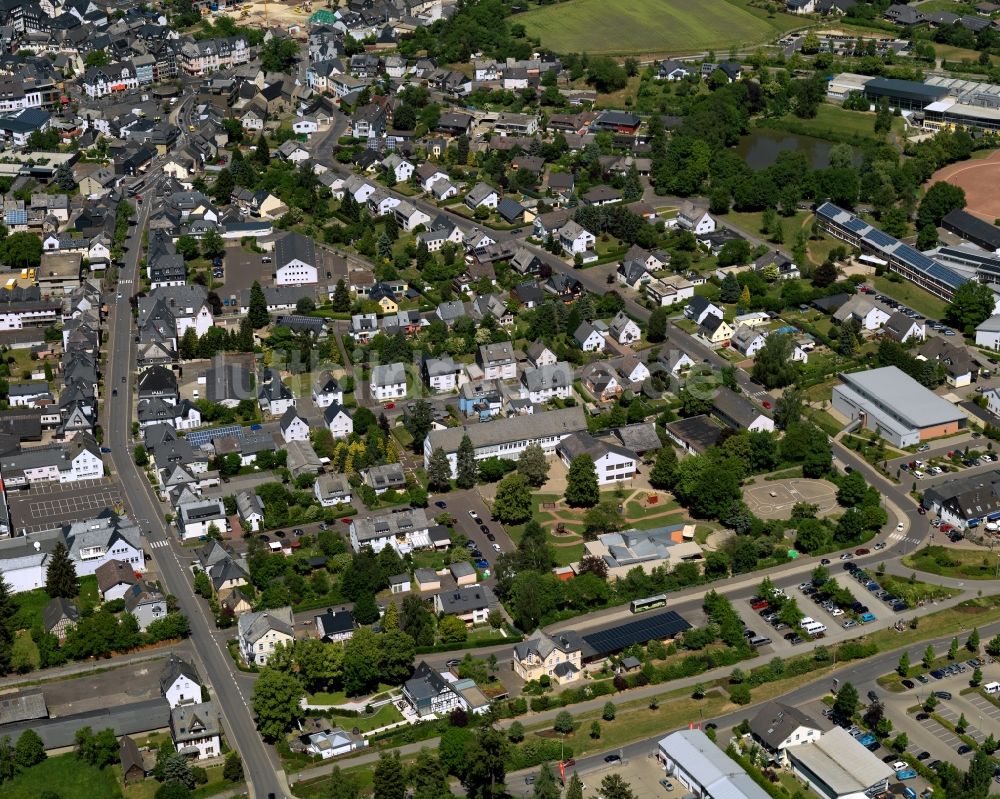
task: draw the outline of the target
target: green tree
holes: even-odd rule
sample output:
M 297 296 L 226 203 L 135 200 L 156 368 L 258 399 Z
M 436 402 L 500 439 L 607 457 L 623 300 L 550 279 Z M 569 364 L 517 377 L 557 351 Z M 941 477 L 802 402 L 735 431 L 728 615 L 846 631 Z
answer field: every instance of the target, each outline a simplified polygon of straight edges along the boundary
M 540 445 L 532 442 L 522 453 L 518 460 L 517 471 L 524 476 L 530 485 L 535 488 L 541 487 L 546 481 L 550 467 L 549 462 Z
M 568 784 L 565 796 L 565 799 L 583 799 L 583 784 L 575 770 L 573 771 Z
M 243 781 L 244 777 L 244 768 L 239 753 L 234 750 L 226 754 L 223 770 L 223 778 L 232 783 L 237 783 Z
M 13 757 L 18 768 L 27 769 L 44 761 L 47 757 L 43 741 L 36 731 L 32 729 L 26 729 L 18 738 L 15 745 Z
M 845 507 L 854 507 L 861 505 L 867 494 L 868 490 L 868 486 L 863 476 L 858 471 L 854 471 L 841 478 L 836 497 L 839 504 Z
M 275 37 L 265 43 L 260 53 L 261 68 L 268 72 L 288 72 L 297 59 L 298 53 L 298 45 L 294 39 L 279 37 Z
M 363 593 L 356 601 L 354 605 L 353 612 L 354 619 L 360 624 L 368 625 L 376 622 L 379 617 L 379 611 L 373 595 L 369 593 Z
M 980 644 L 980 634 L 977 628 L 973 628 L 968 637 L 966 643 L 966 647 L 970 652 L 975 653 L 978 651 Z
M 606 721 L 613 721 L 616 716 L 616 708 L 613 702 L 609 701 L 604 704 L 602 711 L 602 719 Z
M 938 243 L 938 231 L 936 226 L 932 224 L 927 224 L 919 229 L 916 244 L 917 248 L 921 250 L 927 250 L 936 247 Z
M 339 766 L 334 766 L 329 779 L 327 792 L 324 796 L 324 799 L 360 799 L 361 795 L 356 779 L 352 775 L 342 772 Z
M 948 658 L 951 660 L 955 660 L 957 657 L 959 649 L 959 645 L 958 638 L 954 637 L 951 642 L 949 647 Z
M 797 365 L 792 359 L 793 342 L 788 334 L 773 334 L 768 336 L 763 347 L 759 350 L 755 358 L 752 373 L 754 378 L 768 389 L 781 388 L 792 383 L 797 375 Z
M 267 309 L 267 302 L 262 287 L 258 281 L 254 281 L 251 287 L 247 318 L 254 331 L 269 325 L 270 319 Z
M 56 545 L 50 558 L 46 573 L 46 593 L 53 598 L 58 597 L 72 599 L 79 595 L 79 584 L 74 563 L 70 557 L 67 547 L 60 541 Z
M 457 453 L 456 482 L 459 488 L 468 489 L 475 485 L 478 474 L 478 468 L 475 456 L 475 450 L 470 437 L 466 434 L 461 439 Z
M 601 782 L 600 795 L 605 799 L 637 799 L 629 783 L 625 781 L 621 774 L 616 773 L 612 773 L 604 776 Z
M 415 645 L 414 640 L 409 634 L 397 629 L 384 631 L 380 641 L 381 655 L 380 662 L 383 679 L 387 682 L 394 685 L 401 685 L 412 675 L 415 652 Z
M 350 295 L 347 285 L 343 279 L 339 279 L 336 285 L 332 302 L 333 310 L 342 313 L 349 311 L 351 306 Z
M 501 522 L 511 524 L 523 522 L 530 518 L 533 506 L 531 489 L 526 478 L 519 472 L 511 472 L 498 484 L 495 498 L 492 504 L 493 515 Z
M 836 714 L 844 719 L 852 719 L 857 711 L 859 702 L 859 698 L 857 690 L 851 682 L 845 682 L 837 692 L 833 708 Z
M 423 452 L 424 441 L 433 426 L 433 410 L 427 400 L 418 400 L 411 411 L 404 417 L 404 426 L 413 438 L 414 451 Z
M 65 192 L 71 193 L 76 191 L 77 184 L 72 169 L 69 162 L 64 162 L 56 168 L 54 175 L 54 181 L 59 188 Z
M 149 462 L 149 457 L 146 448 L 141 443 L 134 448 L 133 457 L 135 464 L 140 467 L 145 467 Z
M 452 615 L 445 615 L 438 623 L 438 633 L 443 643 L 460 643 L 465 641 L 468 635 L 468 631 L 464 622 L 456 616 Z
M 573 714 L 566 710 L 561 710 L 556 716 L 555 721 L 552 722 L 552 727 L 556 732 L 560 732 L 564 734 L 571 733 L 575 728 L 573 721 Z
M 519 743 L 524 739 L 525 733 L 523 724 L 519 721 L 515 720 L 511 724 L 508 729 L 508 738 L 513 743 Z
M 406 780 L 398 751 L 381 751 L 373 772 L 373 799 L 404 799 L 406 792 Z
M 377 687 L 381 673 L 382 648 L 379 635 L 367 628 L 359 628 L 344 645 L 343 670 L 342 680 L 345 692 L 350 696 L 362 695 Z
M 186 234 L 179 237 L 175 243 L 175 248 L 178 254 L 182 256 L 185 261 L 193 260 L 199 256 L 200 252 L 200 248 L 197 239 L 190 235 Z
M 548 763 L 543 763 L 535 782 L 533 793 L 533 799 L 560 799 L 561 791 L 557 784 L 552 771 Z
M 940 224 L 943 217 L 952 210 L 964 208 L 966 204 L 965 192 L 961 187 L 942 181 L 937 181 L 924 194 L 917 211 L 917 229 L 919 230 L 929 224 L 936 226 Z
M 666 338 L 666 331 L 668 319 L 668 313 L 666 309 L 662 307 L 657 307 L 651 313 L 647 322 L 646 335 L 648 341 L 652 343 L 658 343 L 663 342 Z
M 972 676 L 970 679 L 970 685 L 973 687 L 977 687 L 981 684 L 983 677 L 982 671 L 980 667 L 976 667 L 973 672 Z
M 656 488 L 669 490 L 673 487 L 677 477 L 678 459 L 676 453 L 672 447 L 668 445 L 659 450 L 655 464 L 649 474 L 650 485 Z
M 479 729 L 471 744 L 466 747 L 466 766 L 462 779 L 462 784 L 469 799 L 500 799 L 506 795 L 505 777 L 506 773 L 505 766 L 509 750 L 509 745 L 504 734 L 487 723 Z
M 601 725 L 598 720 L 594 720 L 591 725 L 590 737 L 596 740 L 601 738 Z
M 258 720 L 258 728 L 263 736 L 272 740 L 280 739 L 302 714 L 298 703 L 304 694 L 301 682 L 293 675 L 265 667 L 255 681 L 251 705 Z
M 897 673 L 904 678 L 908 677 L 910 666 L 909 654 L 905 651 L 900 656 L 897 666 Z
M 437 756 L 430 749 L 421 748 L 414 763 L 410 768 L 408 779 L 413 788 L 413 799 L 441 799 L 450 793 L 446 774 Z
M 442 448 L 436 448 L 432 453 L 428 465 L 428 486 L 431 491 L 438 492 L 445 492 L 450 490 L 451 486 L 451 466 L 447 455 Z
M 571 461 L 567 476 L 567 484 L 565 492 L 565 498 L 570 507 L 591 507 L 599 502 L 600 494 L 596 469 L 593 461 L 588 455 L 578 455 Z
M 946 311 L 946 319 L 964 332 L 969 332 L 992 315 L 995 305 L 994 295 L 988 285 L 973 281 L 967 281 L 956 289 L 951 302 Z
M 719 296 L 719 300 L 724 303 L 734 303 L 739 300 L 742 289 L 735 273 L 729 271 L 723 279 Z
M 907 732 L 900 732 L 895 738 L 892 743 L 892 749 L 898 753 L 902 753 L 906 751 L 909 743 Z
M 200 244 L 201 250 L 204 257 L 211 259 L 222 257 L 225 252 L 225 244 L 220 234 L 215 229 L 208 229 L 202 237 Z
M 923 667 L 926 669 L 930 668 L 934 661 L 936 656 L 932 645 L 928 644 L 923 655 L 922 660 Z

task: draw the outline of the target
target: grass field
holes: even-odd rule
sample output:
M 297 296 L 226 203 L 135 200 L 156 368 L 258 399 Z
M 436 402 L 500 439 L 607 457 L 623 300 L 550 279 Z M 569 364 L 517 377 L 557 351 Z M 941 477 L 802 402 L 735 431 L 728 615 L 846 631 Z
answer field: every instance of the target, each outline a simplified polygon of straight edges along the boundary
M 113 769 L 99 770 L 80 761 L 72 753 L 49 758 L 42 763 L 23 772 L 6 784 L 0 792 L 5 799 L 36 799 L 46 790 L 53 792 L 63 799 L 120 799 L 122 795 Z
M 803 27 L 803 21 L 780 12 L 769 19 L 765 12 L 750 8 L 738 0 L 703 0 L 697 3 L 673 0 L 657 3 L 629 3 L 622 0 L 571 0 L 538 8 L 514 17 L 515 21 L 525 25 L 529 35 L 541 37 L 542 44 L 558 52 L 586 52 L 591 54 L 688 53 L 712 49 L 726 51 L 729 47 L 761 43 L 771 39 L 792 28 Z
M 996 578 L 1000 561 L 998 556 L 983 550 L 963 550 L 938 546 L 926 546 L 903 558 L 904 567 L 952 578 L 992 580 Z
M 907 305 L 917 312 L 930 318 L 939 320 L 944 317 L 947 307 L 947 303 L 909 282 L 895 283 L 884 276 L 878 277 L 873 276 L 868 282 L 880 293 L 887 295 Z

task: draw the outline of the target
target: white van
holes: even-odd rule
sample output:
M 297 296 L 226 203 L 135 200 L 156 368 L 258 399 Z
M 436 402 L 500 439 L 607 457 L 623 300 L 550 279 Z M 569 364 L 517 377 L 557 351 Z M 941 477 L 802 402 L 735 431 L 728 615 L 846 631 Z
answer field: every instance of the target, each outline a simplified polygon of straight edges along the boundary
M 982 686 L 986 694 L 995 694 L 1000 693 L 1000 682 L 990 682 Z
M 825 633 L 827 629 L 823 624 L 814 622 L 813 624 L 803 625 L 803 629 L 811 635 L 815 635 L 821 633 Z

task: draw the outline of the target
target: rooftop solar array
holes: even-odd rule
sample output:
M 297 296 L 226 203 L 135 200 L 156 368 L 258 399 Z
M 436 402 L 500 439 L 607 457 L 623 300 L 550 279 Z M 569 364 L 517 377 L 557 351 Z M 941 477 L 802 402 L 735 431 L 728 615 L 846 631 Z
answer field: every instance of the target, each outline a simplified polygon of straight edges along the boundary
M 243 440 L 245 434 L 243 428 L 238 425 L 229 425 L 210 429 L 188 432 L 186 437 L 189 443 L 194 447 L 199 447 L 205 444 L 211 443 L 215 438 L 228 437 L 236 437 Z
M 976 267 L 983 270 L 993 272 L 1000 272 L 1000 257 L 990 254 L 973 252 L 964 248 L 950 247 L 941 247 L 936 254 L 942 259 Z
M 875 246 L 881 248 L 889 248 L 896 244 L 897 240 L 880 230 L 873 228 L 865 234 L 864 238 Z
M 861 219 L 856 217 L 853 217 L 842 225 L 849 230 L 856 233 L 861 233 L 871 227 L 868 223 Z
M 619 651 L 633 645 L 647 642 L 655 639 L 660 640 L 673 637 L 691 628 L 691 624 L 675 611 L 670 610 L 655 614 L 645 614 L 640 618 L 621 625 L 587 634 L 581 636 L 583 640 L 593 651 L 593 655 L 604 655 Z

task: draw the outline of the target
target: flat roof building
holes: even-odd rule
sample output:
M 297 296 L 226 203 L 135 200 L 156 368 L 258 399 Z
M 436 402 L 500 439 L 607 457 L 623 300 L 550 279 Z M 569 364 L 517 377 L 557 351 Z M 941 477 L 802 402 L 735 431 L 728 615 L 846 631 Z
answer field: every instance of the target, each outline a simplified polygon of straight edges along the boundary
M 658 742 L 657 759 L 664 767 L 667 774 L 679 782 L 693 795 L 699 799 L 768 799 L 769 795 L 753 781 L 743 768 L 712 742 L 701 729 L 688 729 L 675 732 Z
M 896 446 L 910 446 L 925 440 L 955 433 L 966 424 L 966 416 L 960 409 L 922 385 L 895 366 L 839 375 L 842 383 L 833 387 L 832 400 L 834 409 L 850 420 L 860 422 L 861 427 L 876 431 Z
M 867 799 L 888 789 L 889 780 L 895 775 L 891 766 L 883 762 L 840 727 L 835 727 L 821 735 L 818 740 L 788 749 L 787 753 L 794 774 L 805 781 L 824 799 Z
M 946 87 L 930 85 L 921 82 L 877 77 L 865 83 L 864 92 L 866 97 L 874 101 L 886 99 L 891 107 L 906 110 L 922 110 L 926 105 L 942 99 L 950 93 Z

